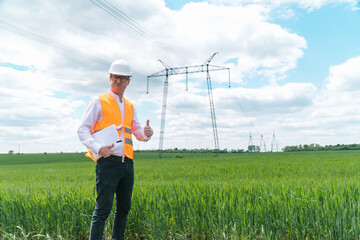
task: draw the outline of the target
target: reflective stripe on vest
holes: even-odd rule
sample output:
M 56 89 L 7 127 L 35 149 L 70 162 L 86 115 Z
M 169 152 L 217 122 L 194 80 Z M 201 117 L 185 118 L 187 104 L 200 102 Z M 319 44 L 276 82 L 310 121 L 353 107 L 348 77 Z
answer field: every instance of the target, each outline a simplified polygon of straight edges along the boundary
M 132 139 L 125 138 L 125 144 L 129 144 L 129 145 L 133 146 Z
M 126 127 L 125 128 L 125 133 L 130 133 L 131 135 L 131 129 Z
M 108 93 L 104 94 L 99 96 L 100 104 L 101 105 L 102 117 L 101 121 L 97 122 L 94 126 L 92 133 L 96 132 L 109 126 L 115 124 L 115 126 L 119 126 L 123 123 L 123 127 L 118 131 L 118 135 L 120 136 L 122 130 L 124 130 L 124 152 L 123 154 L 129 158 L 133 159 L 133 150 L 131 130 L 131 124 L 133 117 L 134 113 L 134 109 L 132 103 L 123 97 L 124 103 L 124 123 L 122 120 L 122 115 L 118 104 L 114 98 Z M 100 158 L 95 159 L 90 149 L 89 148 L 86 156 L 92 158 L 95 162 Z

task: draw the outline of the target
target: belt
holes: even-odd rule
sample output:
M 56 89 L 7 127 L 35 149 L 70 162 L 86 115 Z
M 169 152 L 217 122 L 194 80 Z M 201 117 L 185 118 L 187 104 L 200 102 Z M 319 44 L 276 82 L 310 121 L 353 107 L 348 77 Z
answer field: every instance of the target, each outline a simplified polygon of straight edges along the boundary
M 134 160 L 125 156 L 118 156 L 112 155 L 106 158 L 102 158 L 105 160 L 107 160 L 119 162 L 131 162 Z

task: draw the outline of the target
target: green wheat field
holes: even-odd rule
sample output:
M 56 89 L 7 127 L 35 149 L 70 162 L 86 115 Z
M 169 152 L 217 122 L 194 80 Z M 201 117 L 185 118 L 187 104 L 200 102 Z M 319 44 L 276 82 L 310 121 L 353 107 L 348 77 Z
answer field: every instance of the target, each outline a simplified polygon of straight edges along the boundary
M 127 239 L 194 239 L 198 240 L 213 239 L 360 239 L 360 203 L 359 199 L 360 167 L 360 151 L 330 151 L 329 152 L 273 153 L 231 153 L 218 155 L 199 153 L 164 154 L 162 159 L 157 159 L 158 153 L 135 153 L 135 182 L 133 195 L 132 208 L 129 214 L 126 235 Z M 89 234 L 89 228 L 95 203 L 95 162 L 84 157 L 83 153 L 73 154 L 0 154 L 0 239 L 86 239 Z M 113 215 L 110 215 L 106 225 L 105 233 L 106 239 L 110 239 Z

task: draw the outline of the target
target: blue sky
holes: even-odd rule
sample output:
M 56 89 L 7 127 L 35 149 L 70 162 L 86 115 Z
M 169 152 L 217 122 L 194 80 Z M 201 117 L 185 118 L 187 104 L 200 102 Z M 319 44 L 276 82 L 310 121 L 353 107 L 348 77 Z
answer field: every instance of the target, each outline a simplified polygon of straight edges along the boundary
M 329 5 L 317 10 L 309 12 L 303 9 L 297 9 L 295 18 L 273 21 L 276 23 L 302 36 L 306 39 L 308 44 L 305 52 L 303 58 L 299 59 L 297 68 L 289 72 L 289 80 L 296 82 L 310 81 L 320 87 L 323 80 L 328 76 L 328 70 L 330 66 L 340 64 L 355 55 L 360 53 L 360 44 L 359 46 L 360 33 L 357 29 L 360 22 L 360 15 L 359 11 L 354 11 L 346 5 L 341 5 L 337 6 Z
M 325 1 L 283 0 L 252 0 L 232 1 L 228 0 L 190 1 L 137 0 L 109 1 L 119 10 L 126 14 L 141 27 L 140 31 L 134 31 L 126 20 L 119 21 L 91 2 L 86 0 L 66 3 L 57 0 L 49 1 L 34 0 L 31 4 L 21 0 L 0 2 L 0 96 L 1 100 L 0 135 L 0 154 L 21 148 L 21 152 L 62 152 L 86 151 L 77 138 L 76 131 L 90 98 L 109 90 L 107 71 L 111 62 L 118 58 L 125 58 L 130 63 L 135 73 L 125 94 L 135 105 L 140 119 L 144 125 L 148 118 L 155 132 L 152 140 L 147 143 L 135 142 L 135 149 L 158 149 L 164 78 L 154 79 L 150 82 L 150 93 L 146 94 L 146 76 L 163 69 L 158 58 L 173 67 L 203 64 L 214 52 L 218 52 L 211 64 L 229 67 L 231 71 L 231 88 L 228 88 L 228 77 L 226 72 L 211 72 L 220 148 L 235 149 L 247 149 L 250 132 L 255 143 L 259 143 L 262 134 L 269 150 L 274 131 L 279 146 L 318 143 L 322 145 L 344 143 L 359 143 L 360 101 L 359 97 L 360 61 L 360 15 L 358 2 L 353 0 Z M 189 91 L 185 91 L 185 76 L 174 76 L 169 79 L 164 148 L 214 148 L 205 74 L 196 74 L 189 77 Z M 175 53 L 168 49 L 177 49 Z
M 193 2 L 201 2 L 201 0 L 190 1 L 176 0 L 167 0 L 166 2 L 165 0 L 166 7 L 167 7 L 172 10 L 177 10 L 175 11 L 181 10 L 186 3 Z

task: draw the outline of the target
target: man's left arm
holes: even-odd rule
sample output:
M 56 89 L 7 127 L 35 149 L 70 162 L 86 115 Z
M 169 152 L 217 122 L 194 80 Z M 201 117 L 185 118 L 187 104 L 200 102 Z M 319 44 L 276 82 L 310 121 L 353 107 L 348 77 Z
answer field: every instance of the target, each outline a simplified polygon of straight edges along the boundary
M 138 119 L 137 114 L 135 108 L 134 110 L 134 114 L 132 122 L 132 132 L 134 136 L 135 136 L 137 140 L 146 142 L 146 141 L 150 140 L 151 136 L 153 135 L 153 131 L 150 125 L 149 124 L 149 120 L 147 120 L 146 125 L 144 128 L 141 125 L 141 124 Z

